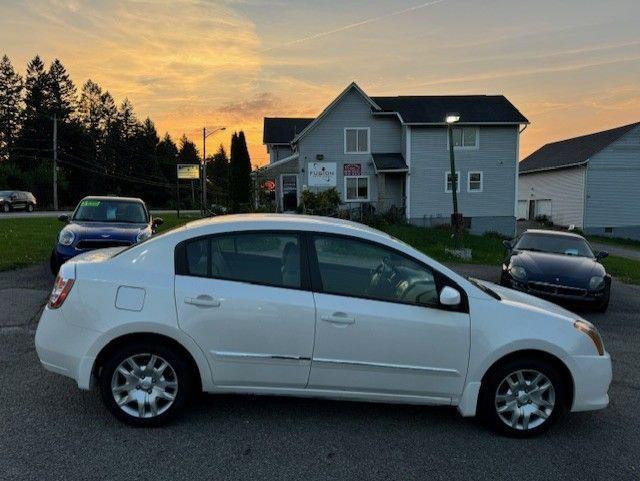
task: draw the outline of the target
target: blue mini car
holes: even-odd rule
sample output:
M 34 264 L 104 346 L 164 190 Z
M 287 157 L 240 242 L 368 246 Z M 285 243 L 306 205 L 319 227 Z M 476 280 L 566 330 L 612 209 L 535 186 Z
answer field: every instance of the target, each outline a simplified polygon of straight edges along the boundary
M 67 224 L 59 233 L 56 245 L 52 252 L 50 260 L 51 271 L 55 276 L 62 264 L 71 258 L 86 251 L 102 248 L 128 246 L 138 243 L 147 239 L 155 232 L 156 227 L 163 223 L 163 219 L 157 218 L 153 219 L 149 213 L 144 202 L 140 199 L 119 197 L 87 197 L 82 199 L 71 216 L 61 215 L 59 219 Z

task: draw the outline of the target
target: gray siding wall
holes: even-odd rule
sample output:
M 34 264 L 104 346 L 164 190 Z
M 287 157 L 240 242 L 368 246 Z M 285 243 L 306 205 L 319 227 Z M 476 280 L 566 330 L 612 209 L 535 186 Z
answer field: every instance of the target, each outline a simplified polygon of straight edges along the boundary
M 551 219 L 555 224 L 563 226 L 574 225 L 583 228 L 584 204 L 584 190 L 586 167 L 575 167 L 577 168 L 564 169 L 545 172 L 519 175 L 519 189 L 518 196 L 519 200 L 551 200 Z
M 308 164 L 316 161 L 316 156 L 320 154 L 324 157 L 322 162 L 337 162 L 337 183 L 336 187 L 344 200 L 344 188 L 343 165 L 347 163 L 360 163 L 362 167 L 362 173 L 369 176 L 370 201 L 376 201 L 378 196 L 377 182 L 372 161 L 370 154 L 344 154 L 344 129 L 351 127 L 370 127 L 370 134 L 371 152 L 380 153 L 402 152 L 401 145 L 402 131 L 400 121 L 394 116 L 373 117 L 371 113 L 371 107 L 353 88 L 333 108 L 298 144 L 299 164 L 301 171 L 301 187 L 308 185 Z M 320 187 L 308 187 L 312 190 L 323 189 Z
M 518 159 L 518 127 L 479 127 L 479 146 L 477 150 L 455 150 L 456 168 L 460 173 L 461 186 L 458 195 L 459 209 L 465 217 L 472 217 L 472 231 L 496 230 L 509 235 L 515 232 L 515 215 L 516 163 Z M 438 222 L 438 218 L 448 221 L 452 212 L 452 195 L 445 192 L 445 172 L 450 170 L 449 152 L 447 148 L 447 130 L 442 127 L 414 127 L 411 130 L 410 218 L 413 223 L 428 225 Z M 467 192 L 467 177 L 469 171 L 474 172 L 479 171 L 483 172 L 483 192 Z M 485 230 L 483 223 L 490 227 Z M 479 218 L 487 218 L 485 223 Z
M 281 160 L 290 156 L 293 155 L 293 151 L 291 147 L 286 145 L 272 145 L 269 150 L 270 158 L 270 163 L 273 163 L 279 160 Z
M 589 160 L 587 174 L 587 194 L 585 218 L 585 227 L 592 229 L 608 227 L 625 227 L 640 226 L 640 158 L 640 127 L 636 127 L 621 138 L 594 156 Z

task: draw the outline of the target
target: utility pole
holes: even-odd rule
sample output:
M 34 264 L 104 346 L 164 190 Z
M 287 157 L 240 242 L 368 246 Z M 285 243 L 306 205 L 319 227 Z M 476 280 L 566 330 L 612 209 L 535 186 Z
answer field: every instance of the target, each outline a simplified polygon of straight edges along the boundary
M 459 244 L 460 230 L 462 229 L 463 219 L 462 215 L 458 211 L 458 207 L 457 190 L 460 184 L 461 179 L 458 178 L 456 170 L 454 149 L 453 130 L 453 124 L 457 123 L 460 119 L 460 115 L 455 113 L 447 114 L 445 121 L 447 125 L 447 133 L 448 137 L 451 177 L 451 187 L 453 207 L 453 213 L 451 217 L 451 223 L 454 233 L 456 244 Z
M 58 211 L 58 196 L 57 165 L 57 117 L 54 113 L 53 120 L 53 205 L 54 211 Z

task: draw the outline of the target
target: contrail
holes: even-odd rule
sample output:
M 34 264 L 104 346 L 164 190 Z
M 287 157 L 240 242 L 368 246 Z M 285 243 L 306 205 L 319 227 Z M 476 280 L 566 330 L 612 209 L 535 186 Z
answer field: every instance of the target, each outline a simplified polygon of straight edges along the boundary
M 421 9 L 444 2 L 446 0 L 435 0 L 433 1 L 417 5 L 401 10 L 371 18 L 358 22 L 350 24 L 331 30 L 314 34 L 264 49 L 263 51 L 268 51 L 279 48 L 293 45 L 320 38 L 372 23 L 385 19 Z

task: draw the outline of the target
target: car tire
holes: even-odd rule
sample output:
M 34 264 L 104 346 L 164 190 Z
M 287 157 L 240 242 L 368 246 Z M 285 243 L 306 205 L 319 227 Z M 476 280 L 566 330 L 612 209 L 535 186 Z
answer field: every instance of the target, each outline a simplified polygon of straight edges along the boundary
M 27 206 L 27 210 L 28 212 L 32 212 L 34 211 L 34 207 L 33 204 L 28 204 Z
M 135 342 L 119 348 L 109 354 L 100 371 L 99 383 L 102 400 L 106 406 L 117 419 L 136 427 L 153 427 L 166 424 L 182 410 L 193 388 L 193 374 L 187 361 L 180 354 L 170 347 L 162 344 Z
M 2 205 L 2 211 L 5 213 L 9 213 L 11 209 L 9 204 L 6 204 L 6 203 Z
M 530 357 L 509 360 L 492 369 L 483 381 L 479 399 L 479 414 L 492 430 L 509 437 L 522 438 L 532 437 L 543 433 L 567 413 L 571 388 L 555 365 L 547 360 Z
M 56 277 L 61 267 L 61 263 L 57 260 L 57 256 L 53 250 L 50 256 L 50 265 L 51 273 Z
M 608 286 L 605 293 L 603 300 L 598 304 L 596 305 L 595 310 L 597 312 L 601 313 L 605 313 L 607 310 L 609 305 L 610 299 L 611 288 L 612 287 Z

